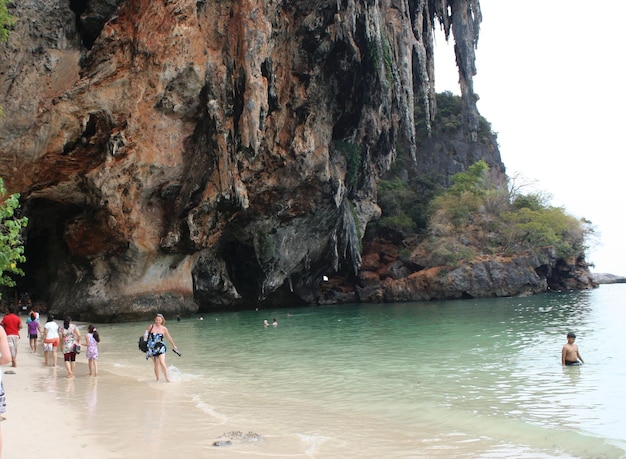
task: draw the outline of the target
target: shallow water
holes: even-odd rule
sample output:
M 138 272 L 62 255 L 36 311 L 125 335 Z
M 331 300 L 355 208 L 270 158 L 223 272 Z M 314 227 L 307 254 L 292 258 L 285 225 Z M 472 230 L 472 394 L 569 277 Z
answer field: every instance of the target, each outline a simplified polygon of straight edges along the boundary
M 151 364 L 137 349 L 137 340 L 148 323 L 101 325 L 100 369 L 106 371 L 96 380 L 83 378 L 48 389 L 76 403 L 98 440 L 110 441 L 113 457 L 133 457 L 153 453 L 232 458 L 271 457 L 335 458 L 518 457 L 523 458 L 626 457 L 626 355 L 620 346 L 626 311 L 622 301 L 626 285 L 606 285 L 592 291 L 547 294 L 534 297 L 372 305 L 356 305 L 211 314 L 166 322 L 184 356 L 166 353 L 173 384 L 155 383 Z M 577 343 L 586 364 L 580 367 L 560 367 L 560 350 L 570 329 L 578 335 Z M 215 447 L 213 443 L 231 432 L 256 433 L 259 437 L 234 436 L 231 446 Z M 262 320 L 276 317 L 280 325 L 264 327 Z

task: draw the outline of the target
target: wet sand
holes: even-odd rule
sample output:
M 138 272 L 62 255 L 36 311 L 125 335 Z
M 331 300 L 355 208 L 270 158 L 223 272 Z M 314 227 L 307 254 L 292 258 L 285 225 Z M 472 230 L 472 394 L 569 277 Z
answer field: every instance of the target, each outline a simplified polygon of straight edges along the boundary
M 37 354 L 32 354 L 27 340 L 23 335 L 18 346 L 17 365 L 16 369 L 8 365 L 0 366 L 7 399 L 7 410 L 1 425 L 3 440 L 2 458 L 6 459 L 57 458 L 87 454 L 94 459 L 112 458 L 111 451 L 93 437 L 88 425 L 84 425 L 84 418 L 81 414 L 81 406 L 72 406 L 71 400 L 77 386 L 86 386 L 78 392 L 94 387 L 96 378 L 88 376 L 88 369 L 85 362 L 77 362 L 75 379 L 67 379 L 62 354 L 58 354 L 57 369 L 44 366 L 44 358 L 40 347 Z
M 261 449 L 255 439 L 228 438 L 225 434 L 236 433 L 247 433 L 219 417 L 204 414 L 186 392 L 186 385 L 180 381 L 169 383 L 155 381 L 151 362 L 145 361 L 145 376 L 125 376 L 125 368 L 113 364 L 113 372 L 99 369 L 97 378 L 90 376 L 85 355 L 81 353 L 77 359 L 74 378 L 68 380 L 62 354 L 57 355 L 57 368 L 45 367 L 41 341 L 36 354 L 31 353 L 27 340 L 23 335 L 18 348 L 17 368 L 7 365 L 1 367 L 7 400 L 7 410 L 0 425 L 3 438 L 2 459 L 57 459 L 87 455 L 92 459 L 110 459 L 167 455 L 198 457 L 209 455 L 214 458 L 280 457 L 305 458 L 307 454 L 293 453 L 299 449 L 298 441 L 285 442 L 282 438 L 267 437 Z M 225 442 L 224 447 L 216 447 L 215 442 Z

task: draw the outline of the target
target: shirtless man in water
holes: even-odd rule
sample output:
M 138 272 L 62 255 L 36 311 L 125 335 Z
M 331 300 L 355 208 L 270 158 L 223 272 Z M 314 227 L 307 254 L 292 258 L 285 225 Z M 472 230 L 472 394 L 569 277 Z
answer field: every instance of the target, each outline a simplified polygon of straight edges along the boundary
M 567 333 L 567 344 L 564 345 L 562 349 L 562 365 L 566 365 L 570 366 L 575 365 L 579 365 L 584 362 L 578 350 L 578 346 L 574 342 L 577 336 L 572 332 Z

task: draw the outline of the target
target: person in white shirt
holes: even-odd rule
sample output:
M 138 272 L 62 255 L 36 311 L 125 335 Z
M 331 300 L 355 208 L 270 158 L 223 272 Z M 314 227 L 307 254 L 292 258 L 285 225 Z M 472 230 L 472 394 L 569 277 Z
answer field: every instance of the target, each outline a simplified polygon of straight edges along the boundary
M 54 316 L 50 313 L 44 326 L 43 340 L 44 344 L 44 353 L 45 365 L 48 366 L 50 361 L 53 367 L 57 367 L 57 351 L 59 344 L 59 325 L 54 320 Z M 50 354 L 53 355 L 51 359 L 49 358 Z

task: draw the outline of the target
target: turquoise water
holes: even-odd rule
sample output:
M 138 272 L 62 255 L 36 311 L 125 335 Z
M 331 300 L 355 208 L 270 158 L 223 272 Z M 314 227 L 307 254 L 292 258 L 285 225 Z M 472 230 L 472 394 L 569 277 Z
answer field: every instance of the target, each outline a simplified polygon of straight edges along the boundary
M 85 408 L 86 422 L 104 434 L 120 438 L 113 451 L 121 458 L 135 454 L 171 452 L 192 457 L 414 458 L 431 457 L 526 457 L 531 458 L 626 457 L 626 352 L 621 352 L 626 312 L 623 302 L 626 285 L 605 285 L 596 290 L 571 293 L 553 293 L 534 297 L 372 305 L 356 305 L 211 314 L 166 323 L 184 356 L 166 353 L 173 384 L 155 383 L 151 365 L 137 349 L 136 341 L 147 323 L 98 326 L 102 336 L 100 369 L 123 376 L 125 384 L 103 372 L 96 382 L 77 379 L 68 393 L 52 388 Z M 577 343 L 586 365 L 562 368 L 559 354 L 570 329 L 578 335 Z M 230 432 L 259 433 L 259 438 L 233 438 L 231 446 L 216 448 L 212 443 Z M 279 326 L 263 327 L 263 320 L 277 317 Z M 109 413 L 121 403 L 129 409 Z

